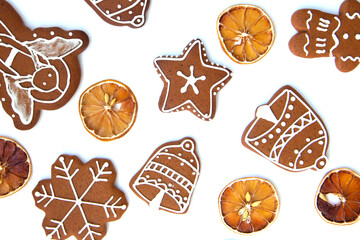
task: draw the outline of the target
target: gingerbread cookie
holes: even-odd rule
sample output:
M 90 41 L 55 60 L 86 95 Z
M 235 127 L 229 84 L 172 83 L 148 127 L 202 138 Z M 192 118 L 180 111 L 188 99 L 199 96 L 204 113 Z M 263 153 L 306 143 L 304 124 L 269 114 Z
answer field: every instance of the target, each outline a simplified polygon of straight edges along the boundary
M 127 26 L 135 28 L 138 28 L 144 25 L 146 19 L 145 16 L 151 0 L 136 0 L 132 1 L 126 0 L 85 0 L 85 2 L 89 4 L 98 15 L 105 21 L 113 25 L 120 26 Z
M 128 205 L 124 193 L 114 186 L 116 175 L 114 167 L 108 159 L 95 158 L 84 164 L 75 156 L 61 155 L 53 165 L 51 172 L 52 177 L 48 180 L 43 180 L 39 182 L 33 191 L 33 195 L 36 206 L 46 213 L 43 223 L 43 227 L 47 236 L 53 239 L 66 239 L 71 236 L 74 236 L 78 239 L 91 239 L 98 240 L 103 238 L 106 233 L 106 223 L 112 221 L 119 219 L 124 213 Z
M 29 129 L 35 126 L 39 118 L 41 110 L 52 110 L 60 108 L 68 102 L 76 90 L 79 84 L 81 71 L 77 56 L 87 47 L 89 39 L 85 33 L 81 31 L 66 31 L 59 28 L 39 28 L 32 30 L 25 26 L 21 18 L 11 5 L 4 0 L 0 0 L 0 12 L 2 13 L 0 17 L 0 93 L 2 105 L 7 114 L 12 118 L 16 128 L 23 130 Z
M 160 77 L 164 83 L 164 87 L 159 102 L 159 107 L 161 111 L 166 113 L 186 110 L 189 111 L 199 118 L 205 120 L 210 120 L 214 118 L 216 107 L 216 97 L 218 93 L 228 82 L 232 78 L 232 73 L 228 68 L 213 64 L 209 61 L 203 44 L 200 39 L 195 39 L 188 44 L 181 55 L 176 57 L 162 56 L 164 57 L 158 57 L 154 60 L 154 64 Z
M 295 36 L 292 37 L 289 43 L 289 47 L 292 53 L 298 56 L 306 58 L 329 57 L 335 57 L 335 63 L 337 68 L 343 72 L 349 72 L 356 68 L 360 60 L 360 35 L 358 30 L 360 26 L 360 3 L 356 0 L 345 0 L 341 5 L 338 15 L 323 12 L 318 10 L 310 9 L 302 9 L 295 12 L 292 16 L 291 23 L 298 32 Z
M 284 86 L 274 94 L 268 103 L 257 108 L 256 113 L 256 118 L 247 126 L 242 137 L 242 141 L 243 145 L 253 151 L 281 167 L 287 170 L 296 172 L 305 170 L 311 168 L 315 170 L 324 168 L 327 161 L 326 153 L 328 146 L 329 139 L 327 131 L 321 119 L 297 91 L 289 86 Z
M 194 139 L 186 137 L 178 141 L 166 143 L 157 148 L 144 165 L 135 175 L 130 182 L 130 187 L 134 192 L 138 196 L 150 205 L 156 204 L 159 209 L 174 213 L 182 214 L 187 212 L 193 192 L 198 180 L 200 171 L 200 162 L 196 152 L 196 145 Z

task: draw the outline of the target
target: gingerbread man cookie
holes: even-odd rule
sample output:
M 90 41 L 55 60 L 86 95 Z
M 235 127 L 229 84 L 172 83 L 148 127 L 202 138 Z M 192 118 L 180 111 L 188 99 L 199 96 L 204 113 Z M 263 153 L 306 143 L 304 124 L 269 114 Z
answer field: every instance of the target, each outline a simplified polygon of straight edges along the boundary
M 359 29 L 360 25 L 360 3 L 356 0 L 345 0 L 341 5 L 338 15 L 323 12 L 318 10 L 310 9 L 302 9 L 295 12 L 292 16 L 291 23 L 298 32 L 295 36 L 292 37 L 289 43 L 289 47 L 292 53 L 298 56 L 306 58 L 329 57 L 335 57 L 336 67 L 343 72 L 350 72 L 358 66 L 360 59 L 360 33 Z
M 188 44 L 181 55 L 176 57 L 170 56 L 166 56 L 158 57 L 154 60 L 154 64 L 160 77 L 164 83 L 164 87 L 159 102 L 159 107 L 161 111 L 166 113 L 186 110 L 189 111 L 202 120 L 209 120 L 214 119 L 216 107 L 216 97 L 218 93 L 230 80 L 232 76 L 231 70 L 225 67 L 213 64 L 208 60 L 206 52 L 201 39 L 195 39 Z
M 39 118 L 41 110 L 52 110 L 60 108 L 67 103 L 75 92 L 79 84 L 81 72 L 77 56 L 86 49 L 89 41 L 88 37 L 83 31 L 66 31 L 59 28 L 39 28 L 31 30 L 25 26 L 21 18 L 11 5 L 4 0 L 0 0 L 0 97 L 3 107 L 6 112 L 13 120 L 15 127 L 19 129 L 24 130 L 34 127 Z

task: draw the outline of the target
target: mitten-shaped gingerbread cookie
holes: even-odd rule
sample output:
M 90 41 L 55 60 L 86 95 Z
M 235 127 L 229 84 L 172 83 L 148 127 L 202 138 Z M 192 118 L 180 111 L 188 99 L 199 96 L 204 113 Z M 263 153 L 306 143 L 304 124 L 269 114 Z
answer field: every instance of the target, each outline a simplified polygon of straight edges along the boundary
M 289 40 L 289 47 L 292 53 L 298 56 L 306 58 L 329 57 L 335 57 L 336 67 L 343 72 L 349 72 L 356 68 L 360 60 L 360 31 L 357 30 L 360 28 L 360 3 L 356 0 L 345 0 L 340 7 L 339 14 L 335 15 L 312 9 L 302 9 L 295 12 L 292 16 L 291 23 L 298 32 L 298 33 Z

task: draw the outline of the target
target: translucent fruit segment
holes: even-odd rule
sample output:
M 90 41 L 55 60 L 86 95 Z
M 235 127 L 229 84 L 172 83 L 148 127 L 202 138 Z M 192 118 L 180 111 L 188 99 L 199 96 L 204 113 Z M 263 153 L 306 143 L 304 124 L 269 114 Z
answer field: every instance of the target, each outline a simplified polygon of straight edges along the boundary
M 221 217 L 225 225 L 232 230 L 238 233 L 248 234 L 262 230 L 275 220 L 279 209 L 279 201 L 277 193 L 272 184 L 266 180 L 258 178 L 244 178 L 234 181 L 225 187 L 219 197 L 219 205 Z
M 218 19 L 218 36 L 222 47 L 227 55 L 233 60 L 238 63 L 252 63 L 259 60 L 267 54 L 274 42 L 274 28 L 270 18 L 264 11 L 257 7 L 246 5 L 236 5 L 227 9 L 221 13 Z
M 133 125 L 136 117 L 137 105 L 135 97 L 129 88 L 123 84 L 114 80 L 105 80 L 94 85 L 87 89 L 81 96 L 79 105 L 81 118 L 86 129 L 97 138 L 101 140 L 112 140 L 120 137 L 127 133 Z
M 28 182 L 31 172 L 31 164 L 30 159 L 26 151 L 19 144 L 12 140 L 4 137 L 0 137 L 0 198 L 8 196 L 14 193 L 19 190 Z
M 332 223 L 341 225 L 354 223 L 359 219 L 360 211 L 360 176 L 356 173 L 348 169 L 342 168 L 330 171 L 323 179 L 319 187 L 316 197 L 316 208 L 321 217 L 326 221 Z

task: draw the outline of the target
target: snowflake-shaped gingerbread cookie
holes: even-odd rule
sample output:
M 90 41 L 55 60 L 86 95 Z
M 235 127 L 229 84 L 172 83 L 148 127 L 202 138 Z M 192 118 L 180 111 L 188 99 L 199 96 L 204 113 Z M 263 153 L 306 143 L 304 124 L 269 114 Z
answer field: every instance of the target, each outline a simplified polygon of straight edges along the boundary
M 189 111 L 199 118 L 205 120 L 209 120 L 214 119 L 216 107 L 216 97 L 218 93 L 230 80 L 232 76 L 232 72 L 228 68 L 211 63 L 208 58 L 203 44 L 200 39 L 195 39 L 188 44 L 181 55 L 176 57 L 166 56 L 157 57 L 154 61 L 154 64 L 160 77 L 164 83 L 164 87 L 159 102 L 159 107 L 161 111 L 166 113 L 186 110 Z
M 106 223 L 120 218 L 127 208 L 128 203 L 123 192 L 118 189 L 113 185 L 116 178 L 116 172 L 111 162 L 106 159 L 94 159 L 84 164 L 75 156 L 61 155 L 52 166 L 52 178 L 48 180 L 44 180 L 40 181 L 33 191 L 33 195 L 36 206 L 44 211 L 46 215 L 43 221 L 43 227 L 47 236 L 53 239 L 66 239 L 71 236 L 75 236 L 77 239 L 92 240 L 99 240 L 103 238 L 106 233 Z

